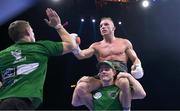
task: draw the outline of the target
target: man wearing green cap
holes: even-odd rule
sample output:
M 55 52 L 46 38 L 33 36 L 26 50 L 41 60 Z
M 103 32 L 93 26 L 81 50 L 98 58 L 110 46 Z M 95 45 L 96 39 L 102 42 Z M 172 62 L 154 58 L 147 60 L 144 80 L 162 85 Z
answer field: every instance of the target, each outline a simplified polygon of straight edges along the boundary
M 143 99 L 146 95 L 146 94 L 142 86 L 141 85 L 132 75 L 125 72 L 120 72 L 122 73 L 117 75 L 117 73 L 115 67 L 110 61 L 104 61 L 97 64 L 97 67 L 99 71 L 98 75 L 103 86 L 96 90 L 91 93 L 84 93 L 84 91 L 83 89 L 79 90 L 75 89 L 73 94 L 72 103 L 75 106 L 79 106 L 84 105 L 89 108 L 87 109 L 94 110 L 126 110 L 126 111 L 130 110 L 131 104 L 130 105 L 132 99 Z M 115 78 L 118 78 L 118 82 L 117 82 Z M 131 89 L 130 87 L 131 84 Z M 82 95 L 83 93 L 83 97 Z

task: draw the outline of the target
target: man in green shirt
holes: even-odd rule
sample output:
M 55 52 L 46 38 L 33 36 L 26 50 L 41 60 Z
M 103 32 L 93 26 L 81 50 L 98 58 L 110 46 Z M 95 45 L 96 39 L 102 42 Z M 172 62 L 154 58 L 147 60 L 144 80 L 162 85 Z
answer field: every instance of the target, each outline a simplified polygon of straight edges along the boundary
M 85 94 L 83 88 L 81 91 L 80 89 L 78 90 L 75 89 L 73 94 L 72 103 L 75 106 L 79 106 L 84 105 L 88 107 L 88 109 L 93 110 L 123 110 L 127 111 L 130 110 L 131 104 L 128 103 L 131 102 L 132 99 L 141 99 L 145 97 L 147 95 L 146 94 L 143 88 L 139 82 L 130 74 L 126 72 L 121 72 L 117 75 L 116 69 L 112 62 L 108 61 L 102 61 L 104 62 L 100 62 L 97 66 L 99 70 L 99 71 L 98 75 L 102 83 L 102 87 L 92 92 L 91 94 L 87 92 L 86 95 L 80 96 L 83 94 Z M 119 79 L 118 80 L 118 83 L 117 81 L 115 78 Z M 85 102 L 87 101 L 92 101 L 90 102 Z M 90 104 L 85 104 L 88 103 Z
M 2 86 L 0 89 L 0 110 L 6 110 L 4 109 L 15 110 L 36 109 L 43 100 L 43 87 L 46 75 L 48 58 L 50 56 L 57 56 L 65 54 L 70 52 L 77 46 L 72 40 L 69 33 L 64 29 L 61 23 L 61 19 L 60 18 L 55 11 L 50 8 L 46 8 L 46 12 L 48 19 L 45 19 L 45 22 L 51 27 L 55 28 L 63 42 L 56 42 L 45 40 L 47 41 L 35 41 L 33 30 L 28 22 L 23 20 L 18 20 L 10 24 L 8 31 L 10 38 L 16 43 L 5 49 L 0 52 L 0 73 L 2 77 Z

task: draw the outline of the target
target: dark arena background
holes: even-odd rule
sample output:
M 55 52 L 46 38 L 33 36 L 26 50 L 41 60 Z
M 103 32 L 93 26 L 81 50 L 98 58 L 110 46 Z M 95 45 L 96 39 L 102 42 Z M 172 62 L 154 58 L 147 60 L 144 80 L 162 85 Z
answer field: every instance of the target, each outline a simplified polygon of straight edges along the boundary
M 63 23 L 66 23 L 65 27 L 70 33 L 77 32 L 81 39 L 81 43 L 80 45 L 81 49 L 87 48 L 94 42 L 102 39 L 99 32 L 99 22 L 101 17 L 105 16 L 109 16 L 113 18 L 116 28 L 115 35 L 128 39 L 132 42 L 134 49 L 139 57 L 141 59 L 145 74 L 143 78 L 139 80 L 143 86 L 147 94 L 146 98 L 142 100 L 132 100 L 132 109 L 140 110 L 179 110 L 180 108 L 180 53 L 180 12 L 180 0 L 148 0 L 149 4 L 147 3 L 142 6 L 143 0 L 101 0 L 33 0 L 0 0 L 0 50 L 4 49 L 14 43 L 12 41 L 8 36 L 8 27 L 10 23 L 17 19 L 21 19 L 29 21 L 34 31 L 37 40 L 44 40 L 61 41 L 54 29 L 49 27 L 44 21 L 46 14 L 45 12 L 46 8 L 51 8 L 55 10 L 61 18 Z M 71 105 L 71 99 L 74 88 L 70 86 L 76 83 L 79 78 L 86 74 L 92 76 L 97 73 L 96 66 L 97 61 L 94 56 L 88 59 L 78 60 L 71 53 L 57 57 L 52 57 L 49 59 L 48 68 L 44 89 L 44 100 L 39 109 L 44 110 L 86 110 L 86 107 L 80 107 L 76 108 Z M 80 20 L 84 18 L 84 22 Z M 95 22 L 91 22 L 94 18 Z M 128 63 L 129 67 L 132 63 Z

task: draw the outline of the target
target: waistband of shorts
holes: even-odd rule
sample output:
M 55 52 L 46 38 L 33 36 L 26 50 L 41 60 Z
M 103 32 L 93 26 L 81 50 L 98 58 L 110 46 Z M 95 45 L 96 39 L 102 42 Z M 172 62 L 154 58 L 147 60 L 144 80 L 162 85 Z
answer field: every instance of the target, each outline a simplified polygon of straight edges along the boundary
M 115 67 L 116 71 L 121 72 L 127 72 L 128 71 L 127 64 L 122 61 L 114 60 L 110 60 L 113 64 Z

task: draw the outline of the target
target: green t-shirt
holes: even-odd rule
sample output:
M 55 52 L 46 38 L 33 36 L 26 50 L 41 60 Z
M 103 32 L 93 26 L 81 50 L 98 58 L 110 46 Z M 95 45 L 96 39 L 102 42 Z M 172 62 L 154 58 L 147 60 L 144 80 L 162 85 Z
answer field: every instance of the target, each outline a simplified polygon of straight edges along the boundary
M 103 87 L 99 89 L 92 93 L 93 95 L 93 102 L 94 108 L 92 108 L 96 111 L 97 110 L 121 110 L 123 109 L 122 106 L 119 101 L 119 94 L 120 90 L 117 86 L 113 85 L 108 86 L 104 87 Z
M 54 42 L 50 41 L 46 40 L 48 41 L 29 42 L 23 43 L 17 43 L 0 52 L 0 72 L 2 79 L 3 85 L 0 89 L 0 99 L 4 99 L 10 97 L 26 97 L 31 99 L 35 107 L 39 107 L 37 106 L 42 102 L 43 96 L 43 87 L 46 75 L 48 58 L 50 56 L 56 56 L 61 55 L 63 51 L 63 47 L 62 42 Z

